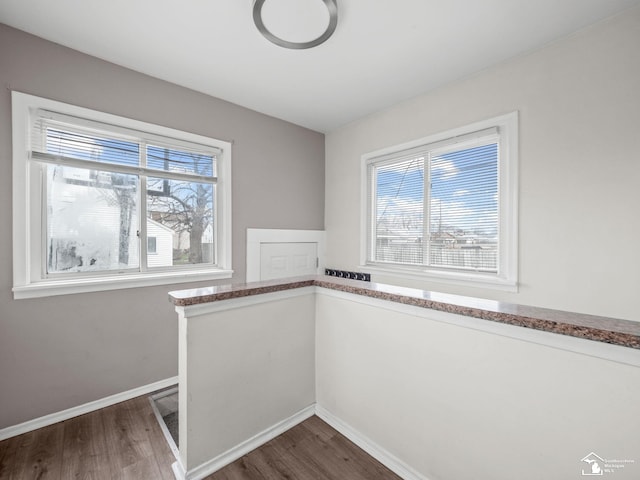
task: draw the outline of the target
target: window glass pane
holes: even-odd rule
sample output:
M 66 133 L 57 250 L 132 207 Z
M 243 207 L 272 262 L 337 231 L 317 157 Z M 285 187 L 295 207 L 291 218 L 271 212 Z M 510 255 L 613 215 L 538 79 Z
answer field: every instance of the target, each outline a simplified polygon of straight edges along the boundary
M 148 220 L 147 226 L 148 234 L 157 238 L 155 259 L 148 258 L 149 267 L 192 264 L 215 264 L 214 251 L 214 226 L 213 217 L 214 185 L 205 183 L 188 182 L 158 178 L 148 178 L 147 202 Z
M 147 146 L 147 167 L 164 171 L 186 173 L 207 176 L 215 176 L 215 157 L 209 155 L 177 150 L 154 146 Z
M 498 251 L 498 144 L 492 144 L 455 151 L 440 155 L 434 155 L 431 160 L 430 237 L 430 264 L 434 266 L 461 269 L 467 269 L 496 272 Z
M 137 235 L 137 214 L 138 176 L 56 165 L 47 165 L 47 231 L 46 236 L 47 273 L 64 273 L 129 269 L 139 267 L 139 245 Z
M 152 237 L 148 237 L 147 245 L 147 249 L 148 253 L 153 254 L 157 253 L 157 237 L 150 236 Z
M 137 143 L 87 134 L 82 134 L 49 127 L 46 131 L 46 153 L 83 160 L 89 160 L 129 166 L 139 166 L 139 144 Z
M 419 157 L 388 165 L 379 166 L 375 168 L 375 186 L 376 190 L 375 205 L 376 218 L 375 223 L 375 260 L 380 261 L 407 264 L 421 264 L 423 260 L 423 220 L 424 176 L 424 157 Z

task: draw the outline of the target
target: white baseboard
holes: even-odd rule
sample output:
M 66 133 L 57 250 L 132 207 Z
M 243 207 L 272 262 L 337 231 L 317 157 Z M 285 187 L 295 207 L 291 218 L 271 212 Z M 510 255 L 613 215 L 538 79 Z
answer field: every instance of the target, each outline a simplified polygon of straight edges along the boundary
M 58 412 L 47 415 L 12 426 L 0 429 L 0 440 L 3 440 L 63 421 L 81 415 L 88 413 L 143 395 L 148 394 L 161 389 L 169 387 L 178 383 L 178 377 L 176 376 L 116 394 L 94 401 Z
M 315 404 L 300 411 L 288 418 L 270 427 L 251 438 L 232 448 L 218 456 L 186 472 L 180 462 L 175 462 L 172 467 L 177 480 L 200 480 L 240 458 L 244 455 L 261 446 L 281 434 L 309 418 L 315 414 Z
M 172 464 L 172 470 L 174 474 L 175 479 L 178 480 L 185 480 L 186 478 L 186 472 L 180 460 L 178 458 L 177 461 Z
M 421 474 L 386 450 L 375 443 L 332 414 L 320 405 L 316 404 L 315 410 L 315 414 L 324 421 L 359 447 L 392 471 L 405 480 L 430 480 Z
M 177 480 L 201 480 L 276 437 L 315 414 L 355 444 L 396 474 L 405 480 L 430 480 L 383 448 L 363 435 L 319 405 L 314 404 L 258 434 L 224 453 L 187 472 L 179 460 L 172 464 L 172 469 Z
M 177 446 L 156 404 L 156 400 L 160 399 L 167 396 L 177 394 L 178 392 L 178 386 L 165 390 L 149 397 L 149 402 L 156 418 L 160 426 L 164 436 L 176 460 L 179 460 L 179 451 Z

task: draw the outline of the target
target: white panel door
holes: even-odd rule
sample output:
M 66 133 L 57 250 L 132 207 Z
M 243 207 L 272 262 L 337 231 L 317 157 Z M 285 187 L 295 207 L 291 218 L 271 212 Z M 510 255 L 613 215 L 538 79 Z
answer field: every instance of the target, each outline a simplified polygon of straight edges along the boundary
M 317 273 L 318 249 L 318 244 L 314 242 L 285 242 L 281 243 L 260 243 L 260 280 L 266 280 L 287 277 L 306 275 L 313 275 Z

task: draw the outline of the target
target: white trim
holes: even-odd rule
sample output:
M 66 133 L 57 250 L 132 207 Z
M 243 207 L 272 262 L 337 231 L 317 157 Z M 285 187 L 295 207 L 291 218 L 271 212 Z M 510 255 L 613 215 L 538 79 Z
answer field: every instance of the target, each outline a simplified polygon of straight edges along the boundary
M 404 462 L 362 434 L 318 404 L 315 405 L 315 414 L 321 419 L 375 459 L 405 480 L 430 480 L 421 474 Z
M 156 401 L 167 396 L 179 393 L 177 385 L 175 388 L 169 389 L 149 397 L 149 401 L 154 414 L 159 424 L 165 438 L 176 460 L 179 460 L 179 452 L 178 447 L 175 442 L 156 405 Z
M 4 428 L 0 430 L 0 440 L 2 440 L 22 434 L 88 413 L 143 395 L 172 386 L 178 383 L 178 377 L 176 376 L 139 387 L 71 408 L 58 412 L 47 415 L 12 426 Z
M 320 287 L 316 287 L 316 294 L 337 298 L 391 311 L 415 316 L 429 320 L 500 336 L 535 344 L 623 364 L 640 367 L 640 350 L 566 335 L 481 319 L 410 305 Z
M 247 228 L 247 241 L 246 282 L 260 281 L 260 247 L 262 243 L 317 243 L 318 265 L 316 273 L 321 275 L 324 271 L 325 265 L 324 261 L 326 251 L 325 240 L 325 231 L 319 230 L 297 230 L 275 229 L 263 229 Z
M 187 472 L 179 460 L 172 464 L 172 469 L 176 480 L 200 480 L 232 463 L 236 460 L 266 443 L 281 434 L 301 423 L 312 416 L 316 415 L 375 459 L 405 480 L 430 480 L 411 467 L 351 427 L 318 404 L 313 404 L 285 420 L 265 430 L 257 435 L 209 461 Z
M 232 278 L 232 206 L 231 181 L 232 143 L 174 129 L 18 92 L 12 90 L 13 160 L 12 198 L 13 212 L 13 291 L 15 299 L 29 298 L 147 286 Z M 45 280 L 41 271 L 42 256 L 40 235 L 43 228 L 42 220 L 31 214 L 31 209 L 36 207 L 40 197 L 39 186 L 40 179 L 32 172 L 29 156 L 31 128 L 30 123 L 32 113 L 47 110 L 65 116 L 77 117 L 88 123 L 97 122 L 111 126 L 116 130 L 128 129 L 143 133 L 145 139 L 159 136 L 171 139 L 182 145 L 186 142 L 215 150 L 217 154 L 217 182 L 214 202 L 216 210 L 214 227 L 217 241 L 216 267 L 177 268 L 167 272 L 140 272 L 118 275 L 77 276 L 71 279 Z
M 176 461 L 171 464 L 171 469 L 173 472 L 173 476 L 176 477 L 176 480 L 185 480 L 187 473 L 183 466 L 182 467 L 182 463 L 179 458 Z
M 215 199 L 219 206 L 215 207 L 217 216 L 214 220 L 214 238 L 217 239 L 218 247 L 216 253 L 216 263 L 220 269 L 232 272 L 232 173 L 232 155 L 231 144 L 229 143 L 226 148 L 224 154 L 219 156 L 216 167 L 218 180 L 215 187 L 216 191 Z M 222 228 L 222 234 L 219 233 Z
M 404 279 L 413 279 L 449 285 L 466 286 L 480 288 L 489 288 L 496 290 L 514 293 L 518 291 L 517 283 L 505 280 L 490 274 L 463 273 L 454 271 L 443 271 L 436 273 L 431 270 L 427 270 L 417 267 L 413 268 L 408 266 L 404 267 L 400 265 L 390 265 L 386 267 L 380 265 L 364 264 L 359 267 L 369 272 L 385 277 Z M 389 283 L 384 281 L 380 283 Z
M 316 286 L 309 286 L 305 287 L 298 287 L 286 290 L 229 299 L 187 306 L 176 306 L 175 309 L 179 315 L 188 319 L 195 317 L 212 313 L 236 309 L 264 303 L 282 300 L 302 296 L 315 294 L 316 290 Z
M 172 467 L 177 478 L 181 480 L 200 480 L 228 465 L 246 454 L 259 447 L 314 415 L 316 411 L 316 405 L 313 404 L 270 427 L 212 459 L 184 473 L 181 463 L 176 462 Z
M 186 471 L 179 458 L 178 460 L 171 465 L 174 476 L 177 480 L 185 480 L 186 478 Z
M 146 273 L 112 276 L 79 278 L 68 280 L 36 282 L 26 285 L 13 287 L 14 299 L 22 299 L 71 294 L 132 288 L 162 285 L 167 285 L 210 280 L 227 279 L 232 277 L 233 270 L 187 270 L 181 271 Z
M 518 170 L 519 166 L 518 111 L 473 123 L 468 125 L 364 154 L 361 158 L 360 239 L 360 267 L 388 275 L 401 278 L 414 278 L 448 284 L 461 285 L 514 292 L 518 292 Z M 370 219 L 374 214 L 368 200 L 369 181 L 368 166 L 376 159 L 397 153 L 399 156 L 405 151 L 447 140 L 453 140 L 457 137 L 475 133 L 495 126 L 500 129 L 500 144 L 501 154 L 498 174 L 500 190 L 499 200 L 500 256 L 498 260 L 498 274 L 478 274 L 459 271 L 445 271 L 427 267 L 404 269 L 402 265 L 387 265 L 368 260 L 373 240 L 370 236 Z
M 13 155 L 12 169 L 13 173 L 12 183 L 13 227 L 12 231 L 13 245 L 13 286 L 26 285 L 30 283 L 29 277 L 31 272 L 29 239 L 30 235 L 30 228 L 28 222 L 27 210 L 30 200 L 30 189 L 31 185 L 29 180 L 27 155 L 29 132 L 29 121 L 27 113 L 28 103 L 24 95 L 12 91 L 12 123 L 13 133 L 12 137 Z

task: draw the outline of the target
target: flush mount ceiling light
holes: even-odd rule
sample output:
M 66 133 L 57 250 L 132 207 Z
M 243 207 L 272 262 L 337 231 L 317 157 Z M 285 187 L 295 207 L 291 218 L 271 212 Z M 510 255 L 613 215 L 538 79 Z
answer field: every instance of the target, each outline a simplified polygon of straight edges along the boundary
M 337 4 L 335 0 L 254 0 L 253 7 L 253 20 L 258 30 L 267 40 L 281 47 L 292 49 L 307 49 L 320 45 L 332 36 L 337 26 Z

